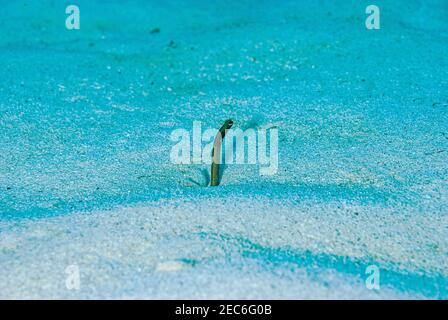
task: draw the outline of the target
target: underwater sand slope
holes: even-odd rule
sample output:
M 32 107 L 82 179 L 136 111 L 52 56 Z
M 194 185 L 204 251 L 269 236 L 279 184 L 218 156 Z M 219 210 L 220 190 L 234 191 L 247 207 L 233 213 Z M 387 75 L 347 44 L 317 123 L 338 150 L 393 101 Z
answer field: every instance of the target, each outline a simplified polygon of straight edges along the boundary
M 83 19 L 80 33 L 64 30 L 64 3 L 50 1 L 5 3 L 1 23 L 0 64 L 4 86 L 0 86 L 0 296 L 6 298 L 83 297 L 252 298 L 447 298 L 448 216 L 448 107 L 447 4 L 443 0 L 381 2 L 382 30 L 370 32 L 364 28 L 365 8 L 370 1 L 260 1 L 255 7 L 251 1 L 127 1 L 125 10 L 121 1 L 78 0 Z M 227 118 L 235 119 L 235 127 L 245 129 L 275 123 L 279 129 L 279 172 L 275 176 L 261 177 L 256 166 L 227 166 L 218 191 L 205 188 L 204 166 L 180 166 L 170 163 L 171 133 L 175 128 L 191 129 L 192 121 L 203 121 L 204 127 L 217 127 Z M 368 291 L 364 284 L 366 267 L 373 264 L 381 269 L 381 291 Z M 80 291 L 69 291 L 65 286 L 67 267 L 79 265 L 81 284 Z
M 44 219 L 0 223 L 0 276 L 3 280 L 0 286 L 0 297 L 5 298 L 278 298 L 426 298 L 447 298 L 448 259 L 444 255 L 447 249 L 443 241 L 447 236 L 447 217 L 414 213 L 411 207 L 393 208 L 355 204 L 275 201 L 262 197 L 252 200 L 241 198 L 226 197 L 221 199 L 187 199 L 149 204 L 100 212 L 82 213 Z M 381 271 L 381 290 L 368 290 L 365 285 L 366 269 L 370 265 L 377 265 Z M 81 279 L 79 292 L 68 290 L 65 285 L 67 275 L 65 271 L 69 265 L 78 265 Z

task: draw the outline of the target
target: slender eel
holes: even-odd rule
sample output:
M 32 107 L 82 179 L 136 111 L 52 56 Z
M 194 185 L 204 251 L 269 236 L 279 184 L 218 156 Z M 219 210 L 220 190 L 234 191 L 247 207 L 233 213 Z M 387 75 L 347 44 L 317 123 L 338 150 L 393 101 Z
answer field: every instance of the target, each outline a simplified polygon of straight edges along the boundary
M 211 177 L 210 186 L 219 186 L 219 165 L 221 156 L 221 147 L 222 141 L 226 135 L 226 131 L 231 128 L 233 124 L 233 120 L 229 119 L 224 122 L 224 123 L 217 134 L 215 138 L 212 153 Z

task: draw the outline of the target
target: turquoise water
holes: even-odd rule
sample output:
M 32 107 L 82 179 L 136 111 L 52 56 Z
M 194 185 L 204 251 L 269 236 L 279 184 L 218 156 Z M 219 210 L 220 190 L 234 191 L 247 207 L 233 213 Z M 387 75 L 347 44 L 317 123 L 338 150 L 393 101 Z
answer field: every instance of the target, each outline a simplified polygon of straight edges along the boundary
M 435 298 L 448 298 L 448 37 L 448 2 L 440 0 L 422 1 L 375 1 L 381 10 L 381 30 L 367 30 L 364 24 L 368 1 L 175 1 L 77 1 L 81 14 L 81 30 L 65 29 L 65 3 L 53 1 L 11 1 L 3 4 L 0 22 L 0 68 L 3 72 L 0 93 L 0 275 L 0 297 L 13 298 L 31 297 L 118 298 L 130 297 L 164 298 Z M 260 176 L 257 165 L 226 166 L 220 188 L 206 188 L 208 165 L 177 165 L 170 162 L 171 132 L 179 127 L 191 130 L 193 121 L 202 121 L 203 127 L 218 128 L 227 117 L 235 120 L 235 126 L 243 129 L 275 124 L 279 130 L 279 170 L 275 176 Z M 369 290 L 364 286 L 366 267 L 375 264 L 381 269 L 381 290 Z M 67 265 L 80 265 L 81 289 L 73 292 L 64 286 Z

